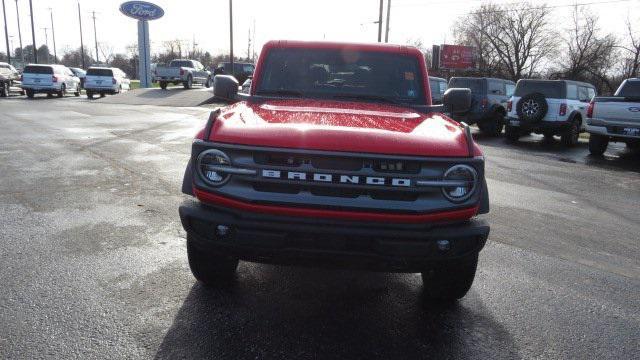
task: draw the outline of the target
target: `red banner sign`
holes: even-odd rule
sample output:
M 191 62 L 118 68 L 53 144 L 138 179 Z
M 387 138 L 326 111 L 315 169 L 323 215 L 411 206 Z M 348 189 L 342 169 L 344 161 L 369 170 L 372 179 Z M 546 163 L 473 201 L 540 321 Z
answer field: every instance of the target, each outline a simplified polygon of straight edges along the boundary
M 444 69 L 470 69 L 475 68 L 475 49 L 472 47 L 457 45 L 442 45 L 440 52 L 440 67 Z

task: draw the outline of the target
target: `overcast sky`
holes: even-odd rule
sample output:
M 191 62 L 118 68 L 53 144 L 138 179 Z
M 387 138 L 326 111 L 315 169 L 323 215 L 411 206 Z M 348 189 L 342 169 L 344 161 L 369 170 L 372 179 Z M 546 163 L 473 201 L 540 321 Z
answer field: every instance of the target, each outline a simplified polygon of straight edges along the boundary
M 256 52 L 265 41 L 275 39 L 330 40 L 367 42 L 376 41 L 377 34 L 378 0 L 234 0 L 234 48 L 237 55 L 246 55 L 248 32 L 254 21 L 256 26 Z M 181 39 L 190 46 L 194 38 L 199 47 L 215 54 L 229 51 L 228 0 L 150 0 L 165 9 L 165 16 L 161 19 L 150 22 L 150 36 L 152 43 L 152 53 L 161 50 L 163 40 Z M 483 2 L 476 0 L 392 0 L 390 28 L 390 42 L 405 43 L 410 39 L 420 39 L 426 46 L 451 42 L 452 23 L 461 15 L 474 9 Z M 92 16 L 91 11 L 95 10 L 98 42 L 119 52 L 124 52 L 126 46 L 137 42 L 136 21 L 121 14 L 118 9 L 123 0 L 80 0 L 85 46 L 95 54 Z M 33 0 L 37 47 L 45 43 L 45 27 L 52 27 L 48 7 L 53 9 L 58 55 L 71 48 L 79 47 L 77 0 Z M 577 0 L 577 3 L 597 3 L 586 6 L 599 14 L 601 27 L 621 36 L 625 30 L 625 21 L 628 16 L 640 24 L 640 1 Z M 23 46 L 31 44 L 31 32 L 28 0 L 18 0 Z M 13 48 L 18 47 L 18 34 L 16 22 L 16 0 L 6 0 L 9 35 L 13 37 Z M 571 7 L 559 7 L 552 10 L 558 29 L 569 24 Z M 557 0 L 546 2 L 554 6 L 570 5 L 576 0 Z M 4 52 L 4 27 L 1 28 L 2 44 L 0 48 Z M 493 2 L 506 3 L 521 3 L 511 0 L 501 0 Z M 545 2 L 533 0 L 532 5 L 537 6 Z M 51 30 L 48 43 L 52 47 Z

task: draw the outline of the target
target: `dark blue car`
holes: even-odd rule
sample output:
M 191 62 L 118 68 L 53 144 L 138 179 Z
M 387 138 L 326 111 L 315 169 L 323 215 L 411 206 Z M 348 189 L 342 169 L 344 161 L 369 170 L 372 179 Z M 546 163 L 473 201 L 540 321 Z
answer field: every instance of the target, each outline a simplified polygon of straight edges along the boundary
M 472 93 L 472 102 L 470 110 L 466 113 L 461 115 L 454 115 L 454 119 L 458 121 L 462 121 L 468 124 L 476 124 L 483 133 L 494 136 L 500 135 L 504 125 L 504 119 L 507 113 L 507 103 L 509 99 L 513 94 L 515 89 L 515 83 L 509 80 L 493 78 L 459 77 L 452 77 L 449 81 L 448 88 L 469 88 Z

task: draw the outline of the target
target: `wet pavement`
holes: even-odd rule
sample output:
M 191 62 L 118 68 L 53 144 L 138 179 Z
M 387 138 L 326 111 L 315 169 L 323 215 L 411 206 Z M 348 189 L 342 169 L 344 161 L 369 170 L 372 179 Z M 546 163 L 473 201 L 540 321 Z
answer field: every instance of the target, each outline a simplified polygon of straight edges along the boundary
M 179 190 L 192 136 L 204 123 L 211 109 L 102 104 L 77 98 L 28 100 L 16 97 L 0 100 L 0 285 L 0 358 L 218 358 L 222 359 L 431 358 L 505 358 L 636 358 L 640 347 L 640 155 L 616 143 L 603 158 L 589 157 L 585 141 L 571 150 L 533 135 L 513 144 L 475 134 L 487 157 L 487 171 L 492 207 L 487 217 L 493 228 L 486 248 L 482 251 L 476 280 L 468 296 L 449 308 L 424 301 L 418 274 L 390 274 L 288 267 L 241 263 L 237 283 L 230 289 L 205 289 L 193 280 L 186 261 L 185 237 L 176 210 L 184 197 Z

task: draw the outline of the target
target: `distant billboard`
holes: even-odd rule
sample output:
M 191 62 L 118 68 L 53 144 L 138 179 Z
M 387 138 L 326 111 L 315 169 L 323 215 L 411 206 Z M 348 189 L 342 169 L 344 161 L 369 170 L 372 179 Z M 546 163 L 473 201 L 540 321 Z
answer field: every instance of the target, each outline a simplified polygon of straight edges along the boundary
M 472 69 L 476 67 L 475 54 L 475 48 L 467 46 L 457 45 L 441 45 L 440 50 L 440 59 L 439 66 L 443 69 Z

